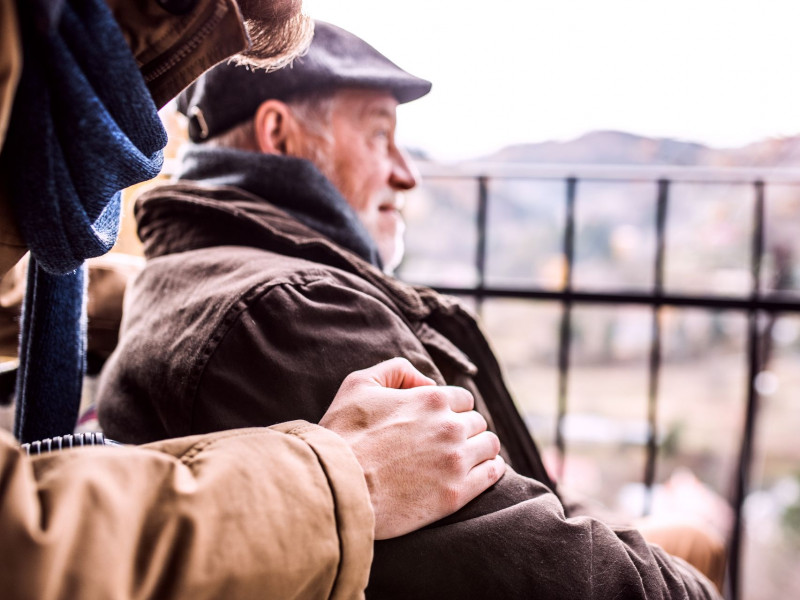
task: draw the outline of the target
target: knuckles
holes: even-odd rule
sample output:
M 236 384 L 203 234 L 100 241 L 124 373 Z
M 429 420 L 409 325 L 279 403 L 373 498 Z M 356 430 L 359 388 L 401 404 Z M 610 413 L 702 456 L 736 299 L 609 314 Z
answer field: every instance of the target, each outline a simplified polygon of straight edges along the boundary
M 365 371 L 356 371 L 349 374 L 343 381 L 336 395 L 350 395 L 356 392 L 361 387 L 370 381 L 369 376 Z
M 457 443 L 463 441 L 466 437 L 466 426 L 462 422 L 451 419 L 447 419 L 440 425 L 439 430 L 440 437 L 444 442 Z
M 493 460 L 489 462 L 487 470 L 487 478 L 490 485 L 495 483 L 499 480 L 505 469 L 500 466 L 496 460 Z
M 457 449 L 453 449 L 442 453 L 440 460 L 443 470 L 450 476 L 454 476 L 458 478 L 462 477 L 467 470 L 464 465 L 466 461 L 463 450 L 459 448 Z
M 440 496 L 442 507 L 446 512 L 446 514 L 450 514 L 461 508 L 464 503 L 462 497 L 463 493 L 461 486 L 450 485 L 444 487 Z
M 449 403 L 446 396 L 445 388 L 432 386 L 414 388 L 415 393 L 416 391 L 418 401 L 424 406 L 434 411 L 441 411 L 449 408 Z

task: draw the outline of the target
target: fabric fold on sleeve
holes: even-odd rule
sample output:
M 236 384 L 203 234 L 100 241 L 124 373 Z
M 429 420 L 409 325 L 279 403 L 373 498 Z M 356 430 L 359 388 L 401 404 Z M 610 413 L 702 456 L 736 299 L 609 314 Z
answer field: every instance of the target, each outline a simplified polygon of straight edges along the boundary
M 307 423 L 297 422 L 274 428 L 252 428 L 164 441 L 145 447 L 96 447 L 75 449 L 31 458 L 24 457 L 10 436 L 0 431 L 0 547 L 11 549 L 0 563 L 0 589 L 13 590 L 18 598 L 173 598 L 362 598 L 372 554 L 372 510 L 360 466 L 344 441 L 333 433 Z

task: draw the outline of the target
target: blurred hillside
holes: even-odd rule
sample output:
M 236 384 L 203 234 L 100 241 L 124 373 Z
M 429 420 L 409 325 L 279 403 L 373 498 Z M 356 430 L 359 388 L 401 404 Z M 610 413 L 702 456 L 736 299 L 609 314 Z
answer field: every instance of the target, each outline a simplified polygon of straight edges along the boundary
M 490 155 L 481 157 L 477 160 L 492 162 L 529 163 L 567 163 L 700 166 L 717 167 L 751 167 L 760 166 L 789 167 L 800 166 L 800 136 L 764 140 L 738 148 L 712 148 L 698 143 L 665 138 L 650 138 L 617 131 L 594 131 L 572 140 L 510 146 Z
M 720 183 L 675 183 L 670 187 L 665 285 L 676 292 L 739 295 L 749 291 L 754 192 L 751 185 Z M 596 289 L 609 286 L 644 292 L 652 287 L 657 186 L 655 181 L 605 181 L 580 179 L 576 209 L 576 263 L 572 281 L 576 288 Z M 561 261 L 566 183 L 561 179 L 490 178 L 486 283 L 505 286 L 530 285 L 558 290 L 565 275 Z M 569 141 L 557 141 L 511 146 L 467 163 L 499 165 L 550 164 L 650 166 L 800 168 L 800 136 L 765 140 L 737 148 L 714 148 L 690 141 L 649 138 L 617 131 L 595 131 Z M 475 233 L 476 187 L 475 180 L 427 177 L 423 186 L 412 194 L 405 213 L 412 224 L 409 228 L 409 253 L 401 273 L 412 280 L 436 284 L 462 286 L 475 284 Z M 797 229 L 800 225 L 800 194 L 796 185 L 774 184 L 767 189 L 766 253 L 762 274 L 765 290 L 800 290 L 800 267 L 795 265 Z

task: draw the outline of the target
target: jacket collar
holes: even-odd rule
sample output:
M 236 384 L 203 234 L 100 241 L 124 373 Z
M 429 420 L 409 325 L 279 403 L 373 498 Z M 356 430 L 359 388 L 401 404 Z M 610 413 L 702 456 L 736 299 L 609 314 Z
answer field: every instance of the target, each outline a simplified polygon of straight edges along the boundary
M 181 178 L 175 183 L 158 186 L 144 193 L 137 200 L 134 211 L 147 259 L 201 248 L 225 245 L 245 245 L 300 258 L 308 259 L 356 274 L 387 294 L 410 320 L 422 320 L 438 309 L 449 313 L 460 309 L 458 303 L 426 288 L 409 285 L 383 273 L 376 265 L 325 235 L 276 204 L 288 204 L 265 184 L 259 184 L 260 194 L 238 186 L 235 174 L 221 169 L 209 170 L 201 181 L 191 181 L 194 166 L 181 169 Z M 292 180 L 300 193 L 306 193 L 320 175 L 307 161 L 285 159 L 279 163 L 290 169 L 299 169 Z
M 226 148 L 191 146 L 183 153 L 180 170 L 175 176 L 180 180 L 189 180 L 215 185 L 230 185 L 249 192 L 292 215 L 295 219 L 380 268 L 381 263 L 376 245 L 349 204 L 329 180 L 309 161 L 292 157 L 258 153 Z

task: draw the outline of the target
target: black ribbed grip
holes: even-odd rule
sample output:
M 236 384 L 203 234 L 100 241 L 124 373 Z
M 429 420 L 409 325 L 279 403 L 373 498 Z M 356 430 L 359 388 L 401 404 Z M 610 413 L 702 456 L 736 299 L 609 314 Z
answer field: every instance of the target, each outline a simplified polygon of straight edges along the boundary
M 117 442 L 105 438 L 103 434 L 99 432 L 89 432 L 55 437 L 24 444 L 19 447 L 28 455 L 32 456 L 41 454 L 52 451 L 85 446 L 117 446 L 122 445 Z

